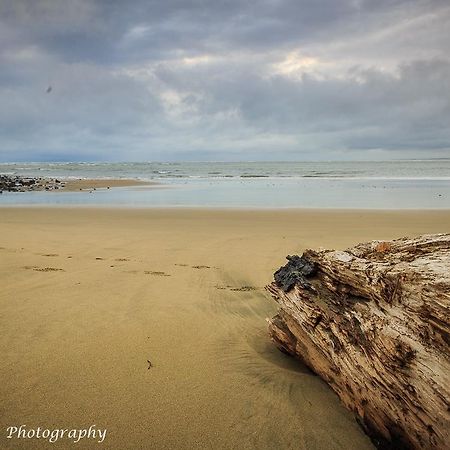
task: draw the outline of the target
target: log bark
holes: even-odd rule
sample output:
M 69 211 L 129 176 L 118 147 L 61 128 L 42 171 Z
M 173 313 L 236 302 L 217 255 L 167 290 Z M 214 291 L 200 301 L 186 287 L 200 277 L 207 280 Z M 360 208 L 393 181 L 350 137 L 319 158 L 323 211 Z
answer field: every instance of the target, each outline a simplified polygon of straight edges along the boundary
M 268 322 L 271 339 L 281 350 L 301 359 L 328 383 L 341 399 L 345 406 L 354 412 L 358 420 L 379 448 L 450 449 L 450 332 L 449 328 L 450 284 L 450 234 L 437 234 L 384 242 L 375 241 L 358 245 L 345 251 L 321 250 L 308 250 L 301 256 L 288 257 L 288 263 L 274 274 L 275 281 L 266 288 L 280 306 L 278 314 Z

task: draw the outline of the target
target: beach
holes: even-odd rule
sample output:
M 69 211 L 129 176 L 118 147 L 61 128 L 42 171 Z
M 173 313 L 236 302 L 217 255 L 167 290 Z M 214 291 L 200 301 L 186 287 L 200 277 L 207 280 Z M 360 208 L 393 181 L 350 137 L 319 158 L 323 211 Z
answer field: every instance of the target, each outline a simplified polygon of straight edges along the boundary
M 103 445 L 107 448 L 229 448 L 364 449 L 373 447 L 354 419 L 325 384 L 302 365 L 275 349 L 268 337 L 265 319 L 272 316 L 277 308 L 263 288 L 272 280 L 273 272 L 285 262 L 285 256 L 318 247 L 342 249 L 363 241 L 450 231 L 450 211 L 267 210 L 223 209 L 166 209 L 2 207 L 0 211 L 1 356 L 1 418 L 3 431 L 9 426 L 57 428 L 87 428 L 92 425 L 108 431 Z M 44 448 L 41 439 L 8 440 L 2 432 L 0 446 L 6 448 Z M 92 448 L 92 442 L 80 440 L 76 445 L 81 448 Z M 50 444 L 56 448 L 67 448 L 67 440 Z
M 99 189 L 107 189 L 121 187 L 129 187 L 144 186 L 154 184 L 147 181 L 143 181 L 134 179 L 89 179 L 82 178 L 78 179 L 70 180 L 65 181 L 64 189 L 62 190 L 71 192 L 82 191 L 87 191 Z

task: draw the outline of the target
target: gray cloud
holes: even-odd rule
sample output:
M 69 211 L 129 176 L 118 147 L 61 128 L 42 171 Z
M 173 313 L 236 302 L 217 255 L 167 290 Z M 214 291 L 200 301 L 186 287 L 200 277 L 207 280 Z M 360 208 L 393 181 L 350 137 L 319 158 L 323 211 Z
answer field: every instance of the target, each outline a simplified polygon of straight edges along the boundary
M 297 159 L 430 157 L 450 155 L 450 59 L 447 52 L 450 39 L 450 6 L 444 1 L 303 0 L 299 1 L 142 1 L 37 0 L 0 3 L 0 160 L 74 159 L 108 160 L 201 159 Z M 53 92 L 45 93 L 50 84 Z

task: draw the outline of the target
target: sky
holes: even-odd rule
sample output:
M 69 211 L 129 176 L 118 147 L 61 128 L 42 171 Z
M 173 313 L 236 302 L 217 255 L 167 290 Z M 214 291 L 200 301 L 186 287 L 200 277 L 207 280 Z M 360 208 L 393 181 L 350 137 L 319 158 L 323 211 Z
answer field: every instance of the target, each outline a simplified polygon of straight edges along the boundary
M 450 157 L 450 1 L 444 0 L 135 0 L 0 0 L 0 161 L 157 161 L 312 160 L 377 160 Z

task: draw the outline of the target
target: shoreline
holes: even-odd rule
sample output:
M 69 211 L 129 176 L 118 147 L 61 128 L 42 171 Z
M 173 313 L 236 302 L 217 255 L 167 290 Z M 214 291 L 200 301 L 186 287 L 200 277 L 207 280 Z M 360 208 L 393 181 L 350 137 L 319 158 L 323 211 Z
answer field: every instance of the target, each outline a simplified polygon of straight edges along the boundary
M 11 192 L 4 192 L 0 197 L 0 205 L 46 206 L 57 205 L 106 207 L 165 208 L 215 208 L 238 209 L 321 209 L 332 210 L 336 209 L 361 210 L 395 210 L 400 208 L 404 210 L 450 210 L 450 183 L 410 186 L 407 182 L 400 185 L 362 185 L 351 182 L 330 182 L 319 180 L 302 182 L 282 181 L 276 184 L 258 180 L 226 183 L 206 180 L 175 180 L 163 182 L 159 180 L 104 178 L 83 178 L 77 179 L 55 180 L 55 184 L 42 188 L 43 184 L 29 186 L 29 181 L 18 187 L 13 184 Z M 50 191 L 61 195 L 48 195 Z
M 91 204 L 82 203 L 78 204 L 70 203 L 64 204 L 60 203 L 32 204 L 0 204 L 0 210 L 12 209 L 10 210 L 24 209 L 37 210 L 41 209 L 46 210 L 82 210 L 91 211 L 96 209 L 106 211 L 121 211 L 125 212 L 138 211 L 179 211 L 204 212 L 206 211 L 256 213 L 260 212 L 271 213 L 283 212 L 298 213 L 354 213 L 381 214 L 385 213 L 390 214 L 427 214 L 431 213 L 446 214 L 450 214 L 450 208 L 363 208 L 357 207 L 353 208 L 317 207 L 283 207 L 239 206 L 207 206 L 200 205 L 196 206 L 188 205 L 167 205 L 163 206 L 155 205 L 143 205 L 103 204 L 105 203 Z
M 325 216 L 329 215 L 346 216 L 381 216 L 385 215 L 390 216 L 431 216 L 429 215 L 440 216 L 450 219 L 450 209 L 388 209 L 314 208 L 287 208 L 236 207 L 184 206 L 177 205 L 173 206 L 127 206 L 119 205 L 115 206 L 107 205 L 85 205 L 57 204 L 35 205 L 9 205 L 0 205 L 0 209 L 5 212 L 11 212 L 20 211 L 34 213 L 42 209 L 43 212 L 70 211 L 75 214 L 91 213 L 96 210 L 102 214 L 130 214 L 153 215 L 163 213 L 174 215 L 202 214 L 221 215 L 262 215 L 272 219 L 272 215 L 277 213 L 283 216 L 297 216 L 310 215 Z M 449 229 L 445 231 L 450 232 L 450 221 L 449 224 Z

